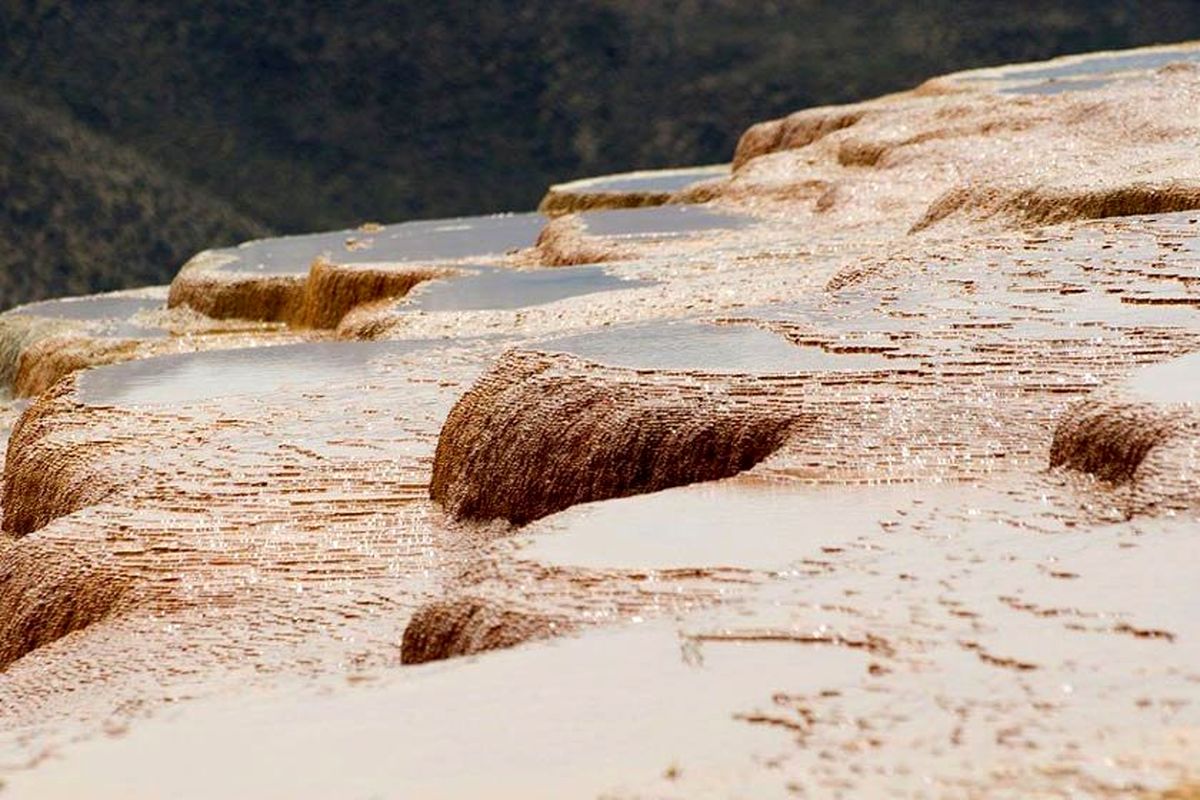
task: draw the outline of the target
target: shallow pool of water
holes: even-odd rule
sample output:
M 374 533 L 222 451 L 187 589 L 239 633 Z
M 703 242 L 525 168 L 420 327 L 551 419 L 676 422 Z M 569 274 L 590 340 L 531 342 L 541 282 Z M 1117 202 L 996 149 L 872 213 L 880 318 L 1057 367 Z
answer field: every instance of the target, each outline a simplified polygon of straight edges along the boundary
M 1085 91 L 1101 88 L 1113 82 L 1109 80 L 1083 80 L 1049 80 L 1042 82 L 1026 84 L 1005 88 L 1000 91 L 1004 94 L 1031 95 L 1054 95 L 1077 91 Z
M 821 547 L 842 546 L 899 509 L 911 505 L 912 489 L 809 487 L 736 479 L 683 487 L 650 494 L 578 506 L 539 521 L 523 532 L 520 557 L 540 564 L 601 569 L 637 569 L 656 570 L 721 567 L 780 572 L 801 559 L 821 556 Z
M 665 205 L 648 208 L 608 210 L 588 212 L 579 215 L 588 233 L 595 236 L 619 238 L 651 238 L 677 236 L 713 230 L 732 230 L 747 227 L 756 221 L 750 217 L 714 211 L 700 206 L 676 205 Z
M 798 346 L 779 335 L 749 324 L 720 325 L 688 321 L 622 327 L 540 343 L 534 346 L 545 352 L 563 352 L 609 365 L 636 369 L 763 374 L 784 374 L 800 372 L 843 372 L 897 370 L 911 365 L 876 354 L 833 354 L 817 346 Z
M 1123 73 L 1155 70 L 1174 62 L 1200 62 L 1200 49 L 1142 53 L 1136 52 L 1123 54 L 1097 55 L 1066 64 L 1030 69 L 1016 69 L 1006 70 L 996 75 L 994 79 L 1054 79 L 1101 75 L 1111 75 Z
M 1200 351 L 1139 370 L 1130 377 L 1125 385 L 1136 398 L 1155 403 L 1169 404 L 1186 403 L 1191 404 L 1200 403 Z
M 220 268 L 225 270 L 266 274 L 305 274 L 316 257 L 325 257 L 339 264 L 410 263 L 451 261 L 502 255 L 511 251 L 532 246 L 546 221 L 540 214 L 526 213 L 409 222 L 386 226 L 376 231 L 350 230 L 259 240 L 215 252 L 234 259 Z
M 258 396 L 297 391 L 315 391 L 324 386 L 369 375 L 371 360 L 382 356 L 407 353 L 437 346 L 438 342 L 422 341 L 400 342 L 327 342 L 173 354 L 91 369 L 81 373 L 78 382 L 78 396 L 85 404 L 134 406 L 197 403 L 230 396 Z
M 701 181 L 728 176 L 730 169 L 729 165 L 710 166 L 617 174 L 583 179 L 555 187 L 556 189 L 570 193 L 588 194 L 597 193 L 633 193 L 637 192 L 654 193 L 675 192 Z
M 140 312 L 164 308 L 166 304 L 163 299 L 136 297 L 116 297 L 100 295 L 88 297 L 49 300 L 27 304 L 12 309 L 7 313 L 50 318 L 87 321 L 109 319 L 126 319 Z
M 166 307 L 163 299 L 141 297 L 118 297 L 99 295 L 86 297 L 49 300 L 23 305 L 10 310 L 7 314 L 12 315 L 76 321 L 101 324 L 91 326 L 92 332 L 101 336 L 121 338 L 150 338 L 167 335 L 162 329 L 134 324 L 128 320 L 141 312 L 158 310 Z
M 540 305 L 571 297 L 606 291 L 615 291 L 653 285 L 654 281 L 622 279 L 597 266 L 529 270 L 517 270 L 501 268 L 475 267 L 473 273 L 450 279 L 427 282 L 412 293 L 400 307 L 404 310 L 435 312 L 514 309 Z

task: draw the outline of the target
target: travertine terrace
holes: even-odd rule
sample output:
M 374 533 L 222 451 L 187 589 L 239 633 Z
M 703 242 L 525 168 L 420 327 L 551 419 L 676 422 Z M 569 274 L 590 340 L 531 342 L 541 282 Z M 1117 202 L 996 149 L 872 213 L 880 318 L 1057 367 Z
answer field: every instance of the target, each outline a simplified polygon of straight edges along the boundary
M 749 128 L 725 167 L 596 179 L 555 186 L 537 214 L 380 225 L 199 253 L 168 287 L 30 306 L 0 315 L 0 374 L 9 392 L 0 567 L 0 760 L 4 797 L 1186 797 L 1200 776 L 1200 623 L 1194 618 L 1200 421 L 1200 46 L 1171 46 L 942 76 L 904 93 L 843 107 L 811 109 Z

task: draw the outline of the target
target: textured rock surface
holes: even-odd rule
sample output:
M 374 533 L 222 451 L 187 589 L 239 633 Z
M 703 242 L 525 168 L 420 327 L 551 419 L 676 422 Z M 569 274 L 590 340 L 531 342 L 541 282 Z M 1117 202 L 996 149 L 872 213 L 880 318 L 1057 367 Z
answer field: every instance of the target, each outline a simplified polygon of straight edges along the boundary
M 754 466 L 782 444 L 790 428 L 802 422 L 803 412 L 782 402 L 752 402 L 755 388 L 733 378 L 726 387 L 710 381 L 673 381 L 661 387 L 630 374 L 586 375 L 586 366 L 568 356 L 546 357 L 509 353 L 457 403 L 442 430 L 431 479 L 431 497 L 460 518 L 489 520 L 499 517 L 520 525 L 575 504 L 728 477 Z
M 0 407 L 11 436 L 5 467 L 0 575 L 0 763 L 11 796 L 173 796 L 1184 797 L 1200 759 L 1196 530 L 1200 268 L 1195 47 L 951 75 L 904 94 L 843 108 L 809 110 L 747 130 L 728 177 L 678 192 L 663 209 L 562 215 L 535 236 L 525 218 L 421 227 L 488 256 L 371 261 L 356 237 L 337 234 L 328 276 L 316 253 L 234 269 L 203 255 L 173 285 L 170 307 L 79 321 L 48 308 L 0 317 L 4 375 L 32 401 Z M 425 280 L 598 261 L 621 288 L 493 304 L 380 302 Z M 529 240 L 499 252 L 476 225 Z M 254 245 L 291 254 L 295 239 Z M 279 323 L 214 321 L 200 312 Z
M 1124 382 L 1097 392 L 1069 409 L 1056 429 L 1051 454 L 1051 464 L 1090 473 L 1125 493 L 1128 514 L 1161 513 L 1195 507 L 1200 500 L 1200 475 L 1197 471 L 1197 446 L 1200 442 L 1200 414 L 1196 405 L 1200 398 L 1200 365 L 1196 353 L 1139 370 Z
M 734 173 L 723 193 L 730 198 L 772 196 L 805 199 L 814 216 L 825 216 L 836 209 L 839 222 L 854 218 L 877 225 L 907 224 L 914 232 L 934 228 L 953 216 L 1017 226 L 1053 224 L 1071 220 L 1186 210 L 1200 207 L 1200 186 L 1195 154 L 1178 145 L 1196 132 L 1194 115 L 1180 115 L 1177 110 L 1196 103 L 1196 48 L 1171 50 L 1155 62 L 1158 71 L 1123 77 L 1093 90 L 1041 95 L 967 91 L 992 82 L 997 88 L 1019 81 L 974 72 L 930 81 L 913 92 L 850 106 L 813 109 L 751 127 L 742 137 L 734 158 Z M 1130 101 L 1130 87 L 1138 85 L 1138 99 Z
M 451 600 L 433 602 L 417 610 L 405 629 L 401 646 L 401 663 L 417 664 L 511 647 L 533 640 L 550 638 L 567 633 L 571 626 L 565 621 L 537 613 L 524 613 L 517 609 L 497 606 L 473 598 L 458 598 Z
M 225 261 L 210 260 L 202 254 L 190 262 L 172 285 L 169 302 L 172 307 L 184 306 L 217 319 L 244 319 L 286 323 L 299 327 L 334 328 L 346 313 L 358 306 L 401 297 L 421 282 L 445 275 L 445 271 L 397 266 L 391 267 L 340 266 L 317 256 L 312 262 L 307 275 L 278 274 L 264 275 L 247 275 L 233 271 L 222 271 Z

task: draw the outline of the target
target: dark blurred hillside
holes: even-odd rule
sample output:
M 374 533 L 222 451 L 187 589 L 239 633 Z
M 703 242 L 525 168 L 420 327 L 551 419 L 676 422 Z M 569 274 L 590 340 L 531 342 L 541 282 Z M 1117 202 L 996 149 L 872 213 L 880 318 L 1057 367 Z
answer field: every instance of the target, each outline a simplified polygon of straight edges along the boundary
M 52 293 L 166 280 L 202 236 L 223 244 L 260 224 L 279 233 L 337 227 L 368 219 L 390 220 L 532 207 L 550 181 L 617 170 L 726 160 L 739 133 L 751 122 L 810 105 L 856 99 L 906 87 L 943 71 L 1068 53 L 1200 37 L 1200 4 L 1197 0 L 1058 2 L 762 2 L 707 0 L 647 3 L 642 0 L 378 2 L 182 0 L 159 4 L 126 0 L 0 0 L 0 79 L 36 103 L 66 110 L 61 125 L 29 111 L 24 126 L 50 125 L 44 146 L 91 131 L 75 168 L 61 152 L 51 158 L 36 134 L 0 148 L 5 204 L 24 197 L 25 213 L 4 212 L 5 267 L 25 277 L 0 281 L 0 305 Z M 119 214 L 62 213 L 48 201 L 80 190 L 71 183 L 100 181 L 108 159 L 92 154 L 106 139 L 136 153 L 148 191 L 168 192 L 175 200 L 132 203 Z M 50 160 L 54 170 L 24 165 Z M 130 193 L 130 181 L 112 179 Z
M 192 187 L 64 115 L 35 106 L 0 89 L 0 187 L 4 187 L 0 211 L 0 300 L 3 306 L 56 294 L 78 294 L 163 282 L 171 266 L 214 241 L 234 242 L 266 233 L 266 229 L 233 209 L 229 204 Z

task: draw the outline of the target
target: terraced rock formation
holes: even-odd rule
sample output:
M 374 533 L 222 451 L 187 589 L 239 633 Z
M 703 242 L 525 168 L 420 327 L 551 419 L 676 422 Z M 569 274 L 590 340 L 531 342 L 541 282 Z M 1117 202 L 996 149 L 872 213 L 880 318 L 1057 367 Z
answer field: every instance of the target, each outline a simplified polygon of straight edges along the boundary
M 906 93 L 848 107 L 812 109 L 747 130 L 728 173 L 648 202 L 642 184 L 610 189 L 598 211 L 586 191 L 549 214 L 366 227 L 200 254 L 167 289 L 63 302 L 0 315 L 3 376 L 26 400 L 9 402 L 0 556 L 0 768 L 11 797 L 94 796 L 1183 797 L 1200 778 L 1200 630 L 1195 615 L 1200 269 L 1197 47 L 1173 47 L 944 76 Z
M 582 179 L 551 186 L 539 204 L 539 212 L 550 216 L 607 208 L 636 208 L 661 205 L 677 202 L 694 202 L 711 188 L 715 188 L 730 173 L 727 164 L 702 167 L 636 172 Z

